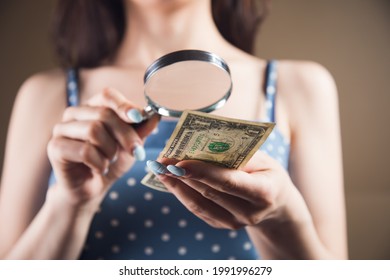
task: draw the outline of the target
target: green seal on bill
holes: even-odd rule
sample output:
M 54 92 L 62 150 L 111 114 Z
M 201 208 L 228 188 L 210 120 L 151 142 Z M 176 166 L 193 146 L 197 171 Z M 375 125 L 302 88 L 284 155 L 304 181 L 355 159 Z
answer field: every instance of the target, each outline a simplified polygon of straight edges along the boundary
M 230 149 L 230 145 L 228 143 L 220 142 L 213 142 L 208 145 L 209 150 L 213 152 L 220 153 L 224 152 Z

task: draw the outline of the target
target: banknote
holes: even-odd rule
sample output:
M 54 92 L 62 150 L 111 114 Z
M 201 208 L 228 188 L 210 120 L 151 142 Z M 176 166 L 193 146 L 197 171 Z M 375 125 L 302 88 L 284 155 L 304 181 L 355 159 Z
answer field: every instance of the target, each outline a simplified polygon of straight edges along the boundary
M 158 179 L 154 173 L 150 172 L 148 172 L 146 176 L 141 180 L 141 183 L 146 186 L 157 190 L 160 191 L 168 192 L 168 191 L 164 185 Z
M 275 124 L 250 121 L 228 118 L 200 112 L 192 111 L 185 111 L 181 117 L 175 129 L 158 159 L 165 158 L 172 158 L 178 160 L 187 160 L 191 159 L 204 161 L 231 169 L 237 169 L 245 165 L 264 142 L 272 131 Z M 142 181 L 143 184 L 156 189 L 165 189 L 154 175 L 148 174 Z

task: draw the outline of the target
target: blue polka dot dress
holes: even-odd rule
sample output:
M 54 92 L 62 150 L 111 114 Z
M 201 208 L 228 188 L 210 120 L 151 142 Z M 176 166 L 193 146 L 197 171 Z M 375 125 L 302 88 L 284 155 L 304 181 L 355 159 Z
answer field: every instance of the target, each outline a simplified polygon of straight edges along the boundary
M 155 160 L 164 147 L 166 142 L 175 128 L 176 122 L 162 120 L 145 142 L 146 157 L 145 161 L 139 161 L 121 178 L 112 187 L 102 203 L 91 224 L 84 248 L 81 254 L 80 259 L 256 259 L 260 258 L 248 236 L 245 229 L 235 230 L 223 230 L 213 228 L 187 210 L 172 194 L 158 191 L 143 186 L 140 182 L 147 172 L 146 161 L 150 159 Z M 276 127 L 264 144 L 261 149 L 276 159 L 287 169 L 289 150 L 289 144 Z M 267 64 L 265 90 L 266 94 L 267 121 L 274 121 L 276 86 L 276 61 L 271 61 Z M 69 106 L 78 106 L 78 83 L 76 70 L 69 70 L 67 92 Z

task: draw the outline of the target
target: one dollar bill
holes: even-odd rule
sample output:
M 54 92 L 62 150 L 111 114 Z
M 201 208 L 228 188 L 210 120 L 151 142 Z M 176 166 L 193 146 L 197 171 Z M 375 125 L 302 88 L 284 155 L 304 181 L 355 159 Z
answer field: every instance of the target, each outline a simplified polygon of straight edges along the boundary
M 182 115 L 175 129 L 158 159 L 165 158 L 170 158 L 178 160 L 200 160 L 228 168 L 237 169 L 245 165 L 264 142 L 272 131 L 275 124 L 250 121 L 228 118 L 200 112 L 190 111 L 185 111 Z M 160 190 L 166 191 L 165 187 L 156 177 L 153 173 L 148 173 L 142 181 L 144 185 Z

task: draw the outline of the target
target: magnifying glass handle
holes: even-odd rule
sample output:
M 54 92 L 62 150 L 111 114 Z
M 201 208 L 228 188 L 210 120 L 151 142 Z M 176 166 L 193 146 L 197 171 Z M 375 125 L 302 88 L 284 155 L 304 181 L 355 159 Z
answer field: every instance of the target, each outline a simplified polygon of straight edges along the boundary
M 142 114 L 143 118 L 142 122 L 143 121 L 144 121 L 150 118 L 155 114 L 157 113 L 155 112 L 157 111 L 153 110 L 153 107 L 149 105 L 147 105 L 143 110 Z

